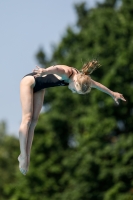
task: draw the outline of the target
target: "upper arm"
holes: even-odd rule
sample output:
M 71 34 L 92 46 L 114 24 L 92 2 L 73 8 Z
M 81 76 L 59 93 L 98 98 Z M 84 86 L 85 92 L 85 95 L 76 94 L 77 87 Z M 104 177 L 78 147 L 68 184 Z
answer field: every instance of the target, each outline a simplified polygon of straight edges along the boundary
M 97 88 L 98 84 L 97 82 L 91 79 L 91 88 Z
M 94 88 L 95 88 L 103 92 L 109 94 L 107 95 L 113 96 L 113 91 L 112 91 L 108 88 L 100 83 L 95 81 L 91 79 L 91 87 Z
M 55 68 L 55 74 L 56 74 L 62 77 L 66 76 L 68 78 L 72 73 L 72 68 L 68 66 L 64 65 L 58 65 L 54 66 Z
M 105 89 L 105 86 L 100 83 L 95 81 L 91 79 L 91 87 L 93 88 L 97 88 L 95 89 L 101 90 Z

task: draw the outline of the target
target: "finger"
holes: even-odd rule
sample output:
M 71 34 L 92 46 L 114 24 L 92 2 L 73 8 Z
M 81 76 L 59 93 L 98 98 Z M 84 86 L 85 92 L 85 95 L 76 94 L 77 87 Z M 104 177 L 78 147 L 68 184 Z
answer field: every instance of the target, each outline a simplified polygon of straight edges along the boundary
M 119 105 L 119 103 L 117 99 L 115 99 L 116 104 Z
M 35 79 L 37 77 L 42 77 L 38 74 L 34 75 Z
M 121 96 L 121 100 L 126 101 L 126 100 L 123 96 L 122 94 Z
M 36 68 L 40 69 L 39 65 L 38 67 L 37 65 Z
M 32 71 L 37 73 L 39 71 L 35 69 Z
M 40 69 L 38 68 L 40 67 L 36 66 L 37 69 L 33 69 L 33 72 L 36 72 Z
M 121 93 L 120 98 L 121 100 L 126 101 L 126 100 L 122 94 Z
M 125 101 L 127 100 L 123 97 L 123 98 L 120 99 L 124 101 Z
M 126 100 L 123 96 L 121 93 L 119 99 L 122 99 L 120 100 L 126 101 Z
M 38 72 L 39 69 L 34 69 L 34 71 Z

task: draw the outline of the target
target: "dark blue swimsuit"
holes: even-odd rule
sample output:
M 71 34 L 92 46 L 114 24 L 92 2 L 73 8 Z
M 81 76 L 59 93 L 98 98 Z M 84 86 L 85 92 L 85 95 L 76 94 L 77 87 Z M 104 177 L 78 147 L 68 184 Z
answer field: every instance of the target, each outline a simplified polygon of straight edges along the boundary
M 43 77 L 35 77 L 35 85 L 33 89 L 33 91 L 34 93 L 39 91 L 45 88 L 60 86 L 67 86 L 70 84 L 64 81 L 65 80 L 60 80 L 55 76 L 53 74 L 49 74 Z M 34 73 L 31 73 L 24 76 L 33 76 L 37 73 L 32 72 Z M 70 78 L 72 76 L 73 72 L 72 73 L 69 77 Z
M 34 93 L 46 88 L 60 86 L 68 86 L 69 84 L 70 83 L 63 81 L 65 80 L 60 80 L 53 74 L 49 74 L 43 77 L 35 77 L 35 87 L 34 85 L 33 91 Z M 32 73 L 30 73 L 24 76 L 24 77 L 27 76 L 33 76 L 37 73 L 34 72 Z M 78 73 L 80 72 L 75 68 L 72 69 L 76 70 L 77 74 Z M 73 74 L 73 70 L 71 74 L 69 77 L 70 78 Z

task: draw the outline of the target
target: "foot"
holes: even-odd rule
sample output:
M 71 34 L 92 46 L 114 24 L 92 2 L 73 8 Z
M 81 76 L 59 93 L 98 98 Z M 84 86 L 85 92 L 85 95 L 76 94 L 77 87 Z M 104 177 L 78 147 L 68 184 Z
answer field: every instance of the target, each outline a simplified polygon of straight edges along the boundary
M 26 175 L 26 174 L 28 170 L 27 169 L 28 165 L 27 167 L 28 163 L 27 162 L 27 157 L 22 157 L 20 154 L 18 158 L 19 164 L 19 168 L 20 172 L 24 175 Z

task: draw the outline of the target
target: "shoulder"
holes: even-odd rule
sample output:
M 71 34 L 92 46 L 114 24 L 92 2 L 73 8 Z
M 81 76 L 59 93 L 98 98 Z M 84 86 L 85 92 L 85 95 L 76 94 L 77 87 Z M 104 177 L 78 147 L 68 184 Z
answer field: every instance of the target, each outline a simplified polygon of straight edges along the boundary
M 69 66 L 65 65 L 56 65 L 54 66 L 58 69 L 62 69 L 67 76 L 69 77 L 73 72 L 73 68 Z

